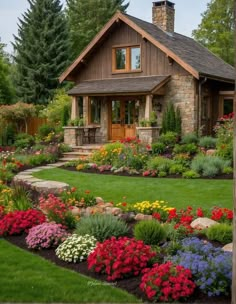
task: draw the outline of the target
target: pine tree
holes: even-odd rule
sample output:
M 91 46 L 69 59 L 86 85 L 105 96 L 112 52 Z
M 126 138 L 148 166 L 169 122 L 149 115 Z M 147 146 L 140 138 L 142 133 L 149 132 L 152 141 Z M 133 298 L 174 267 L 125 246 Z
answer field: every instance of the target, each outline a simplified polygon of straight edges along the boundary
M 207 9 L 202 15 L 202 19 L 201 23 L 198 27 L 198 29 L 194 30 L 192 34 L 195 39 L 214 53 L 223 59 L 230 64 L 233 65 L 234 59 L 234 11 L 233 7 L 234 3 L 234 0 L 211 0 L 207 5 Z
M 106 23 L 114 14 L 118 10 L 125 12 L 130 3 L 124 4 L 125 0 L 67 0 L 67 16 L 69 24 L 70 36 L 72 47 L 73 58 L 76 58 L 100 30 Z
M 11 68 L 8 56 L 7 55 L 4 51 L 5 44 L 4 46 L 4 44 L 0 42 L 0 104 L 9 104 L 13 103 L 14 99 L 14 92 L 13 85 L 11 79 Z
M 18 37 L 15 36 L 15 41 L 14 45 L 15 53 L 15 59 L 17 70 L 16 80 L 17 86 L 17 95 L 25 102 L 39 104 L 47 104 L 52 97 L 55 89 L 59 87 L 58 78 L 68 64 L 69 52 L 69 36 L 67 23 L 59 0 L 28 0 L 30 7 L 19 21 Z

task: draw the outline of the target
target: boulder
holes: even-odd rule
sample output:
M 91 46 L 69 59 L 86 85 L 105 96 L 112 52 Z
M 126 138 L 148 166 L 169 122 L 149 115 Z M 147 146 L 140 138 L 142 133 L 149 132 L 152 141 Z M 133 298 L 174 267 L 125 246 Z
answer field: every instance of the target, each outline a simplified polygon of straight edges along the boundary
M 133 218 L 137 221 L 146 220 L 152 220 L 153 219 L 152 215 L 147 215 L 140 213 L 139 213 Z
M 43 181 L 39 182 L 36 182 L 32 184 L 33 189 L 40 193 L 48 194 L 51 193 L 56 194 L 60 193 L 60 192 L 65 190 L 69 190 L 70 186 L 67 184 L 62 182 L 50 181 Z
M 226 244 L 222 249 L 224 251 L 232 252 L 233 250 L 233 243 L 228 243 L 230 244 Z
M 200 229 L 198 230 L 208 228 L 214 225 L 218 224 L 219 223 L 209 218 L 201 217 L 200 217 L 196 219 L 190 224 L 191 227 L 195 229 Z
M 111 215 L 117 216 L 122 213 L 122 210 L 120 208 L 114 207 L 106 207 L 105 209 L 105 213 L 108 214 L 113 214 Z
M 209 149 L 206 151 L 206 155 L 210 155 L 211 156 L 215 154 L 216 152 L 216 150 L 214 149 Z

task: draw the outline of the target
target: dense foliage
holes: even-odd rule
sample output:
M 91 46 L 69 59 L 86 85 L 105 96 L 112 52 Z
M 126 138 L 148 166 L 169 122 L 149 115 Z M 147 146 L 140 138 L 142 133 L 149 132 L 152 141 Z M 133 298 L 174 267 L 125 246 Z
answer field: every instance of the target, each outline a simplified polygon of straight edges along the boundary
M 18 97 L 29 103 L 42 104 L 47 104 L 54 94 L 54 90 L 58 87 L 58 77 L 68 64 L 69 52 L 68 28 L 64 14 L 59 0 L 28 0 L 30 7 L 19 21 L 18 37 L 15 36 L 15 41 L 14 45 L 15 53 L 15 58 L 17 70 L 16 76 L 17 92 Z

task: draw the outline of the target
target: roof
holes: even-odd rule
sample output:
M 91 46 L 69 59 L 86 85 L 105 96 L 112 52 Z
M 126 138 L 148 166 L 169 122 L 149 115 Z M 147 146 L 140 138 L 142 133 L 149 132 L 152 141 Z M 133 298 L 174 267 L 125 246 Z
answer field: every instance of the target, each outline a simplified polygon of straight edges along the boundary
M 61 83 L 64 79 L 69 79 L 69 76 L 73 71 L 83 60 L 86 57 L 96 44 L 100 42 L 118 20 L 122 21 L 139 33 L 142 37 L 148 40 L 158 48 L 162 50 L 168 56 L 174 60 L 197 79 L 198 79 L 202 76 L 207 76 L 211 78 L 214 78 L 231 82 L 234 82 L 235 78 L 235 70 L 234 68 L 212 53 L 193 39 L 177 33 L 167 33 L 157 26 L 153 24 L 134 17 L 120 12 L 117 12 L 108 22 L 103 28 L 95 37 L 75 61 L 63 73 L 59 79 Z
M 110 95 L 108 94 L 117 95 L 127 93 L 154 93 L 166 83 L 170 78 L 170 76 L 151 76 L 149 77 L 137 77 L 121 78 L 98 80 L 91 80 L 82 82 L 77 85 L 68 92 L 69 95 L 96 95 L 103 94 Z

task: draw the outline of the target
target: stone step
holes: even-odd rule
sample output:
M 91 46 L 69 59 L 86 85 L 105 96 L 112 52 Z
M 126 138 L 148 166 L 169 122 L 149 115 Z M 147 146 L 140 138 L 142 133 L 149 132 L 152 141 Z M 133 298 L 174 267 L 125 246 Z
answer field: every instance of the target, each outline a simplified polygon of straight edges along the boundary
M 80 151 L 86 152 L 84 151 L 88 152 L 92 152 L 100 149 L 103 146 L 100 144 L 89 144 L 91 145 L 75 146 L 72 147 L 73 151 L 82 152 Z
M 85 156 L 89 156 L 93 153 L 91 152 L 84 151 L 76 152 L 78 151 L 74 151 L 72 152 L 67 152 L 63 153 L 63 156 L 66 157 L 73 157 L 77 158 L 75 157 Z
M 63 163 L 71 161 L 76 161 L 80 159 L 84 159 L 88 157 L 84 156 L 81 156 L 79 157 L 63 157 L 58 160 L 61 162 L 65 162 Z

